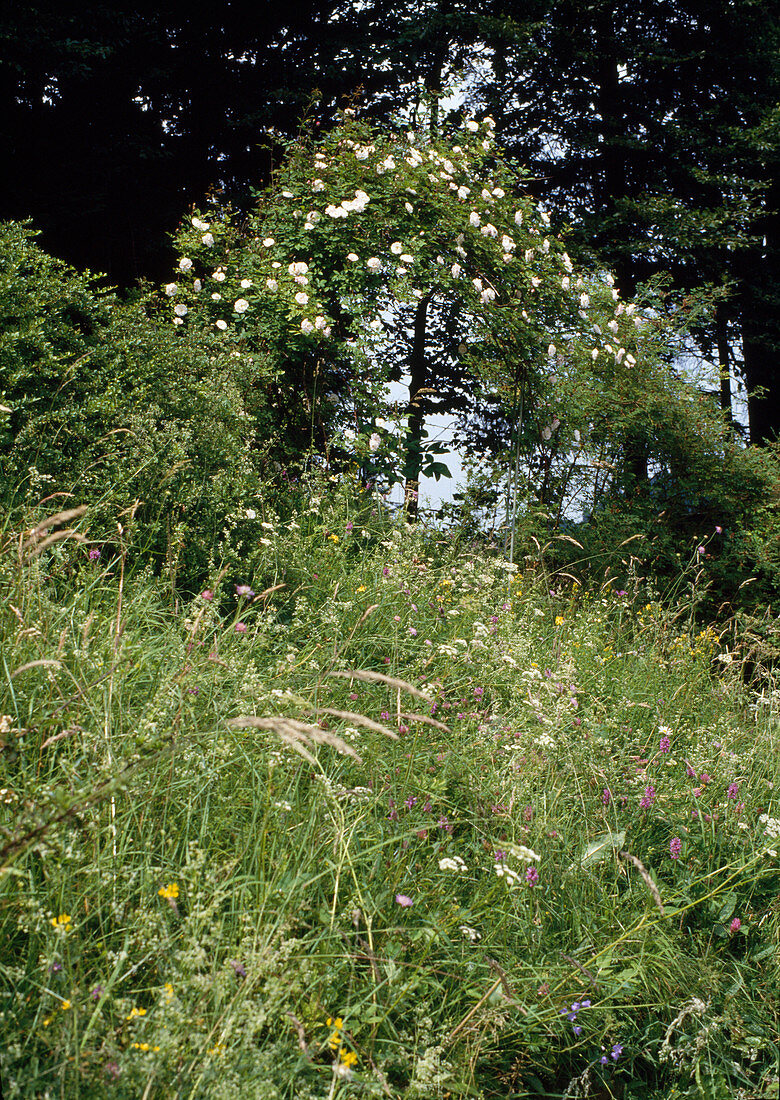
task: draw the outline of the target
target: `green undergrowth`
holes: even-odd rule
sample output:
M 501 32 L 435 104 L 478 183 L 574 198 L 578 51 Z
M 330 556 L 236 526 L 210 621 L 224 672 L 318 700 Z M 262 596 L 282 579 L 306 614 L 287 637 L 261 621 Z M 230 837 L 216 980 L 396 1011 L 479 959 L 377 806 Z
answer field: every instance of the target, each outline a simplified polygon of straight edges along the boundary
M 3 1097 L 519 1098 L 524 1097 L 777 1097 L 779 813 L 776 693 L 770 676 L 755 689 L 744 686 L 739 638 L 695 625 L 686 605 L 667 606 L 636 582 L 628 592 L 550 579 L 537 555 L 508 566 L 499 552 L 391 522 L 379 502 L 326 482 L 284 517 L 258 507 L 245 517 L 246 575 L 214 567 L 209 590 L 184 602 L 114 548 L 89 543 L 89 516 L 73 518 L 75 536 L 41 546 L 52 530 L 7 530 L 2 567 L 0 741 L 0 1010 Z

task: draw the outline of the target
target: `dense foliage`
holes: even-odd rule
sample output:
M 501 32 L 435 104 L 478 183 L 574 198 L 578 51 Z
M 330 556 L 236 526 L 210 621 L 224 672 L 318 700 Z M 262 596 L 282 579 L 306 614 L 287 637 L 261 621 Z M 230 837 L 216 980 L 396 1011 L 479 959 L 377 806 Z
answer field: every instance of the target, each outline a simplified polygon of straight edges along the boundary
M 300 508 L 282 522 L 269 503 L 252 521 L 263 553 L 237 585 L 220 579 L 176 613 L 149 577 L 128 575 L 122 554 L 70 538 L 43 547 L 51 525 L 30 538 L 7 529 L 0 574 L 9 598 L 0 618 L 6 675 L 0 689 L 0 891 L 0 973 L 4 996 L 0 1071 L 6 1096 L 443 1097 L 619 1096 L 629 1098 L 775 1096 L 779 979 L 777 694 L 771 672 L 760 697 L 744 688 L 743 663 L 763 659 L 740 638 L 699 629 L 687 599 L 669 611 L 643 587 L 587 589 L 547 577 L 544 556 L 529 556 L 522 570 L 465 542 L 390 523 L 379 498 L 324 478 L 301 487 Z
M 385 123 L 400 111 L 415 115 L 423 94 L 457 93 L 437 100 L 432 126 L 465 102 L 472 113 L 492 112 L 501 142 L 533 173 L 535 194 L 576 228 L 576 246 L 613 270 L 625 297 L 654 271 L 668 271 L 681 289 L 711 284 L 726 291 L 718 315 L 698 333 L 700 350 L 718 368 L 767 390 L 769 400 L 750 399 L 750 429 L 755 444 L 772 440 L 780 427 L 777 381 L 779 216 L 778 125 L 780 25 L 775 4 L 762 0 L 634 0 L 630 3 L 566 0 L 398 0 L 295 0 L 273 7 L 232 0 L 200 13 L 178 0 L 154 6 L 14 0 L 0 13 L 0 133 L 14 167 L 0 187 L 0 217 L 34 217 L 49 248 L 77 265 L 103 271 L 126 286 L 141 274 L 161 278 L 167 261 L 167 238 L 188 202 L 199 203 L 211 187 L 245 211 L 251 207 L 251 189 L 268 181 L 300 127 L 325 130 L 335 124 L 338 109 L 351 99 Z M 730 386 L 722 386 L 722 401 L 730 405 Z

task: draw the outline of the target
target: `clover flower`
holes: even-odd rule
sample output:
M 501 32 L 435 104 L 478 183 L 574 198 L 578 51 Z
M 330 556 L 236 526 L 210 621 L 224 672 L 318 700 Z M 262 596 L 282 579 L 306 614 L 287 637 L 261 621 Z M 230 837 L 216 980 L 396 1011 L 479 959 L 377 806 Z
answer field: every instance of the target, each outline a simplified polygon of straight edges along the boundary
M 640 801 L 640 808 L 647 809 L 652 805 L 656 798 L 656 792 L 654 786 L 650 785 L 645 790 L 641 800 Z

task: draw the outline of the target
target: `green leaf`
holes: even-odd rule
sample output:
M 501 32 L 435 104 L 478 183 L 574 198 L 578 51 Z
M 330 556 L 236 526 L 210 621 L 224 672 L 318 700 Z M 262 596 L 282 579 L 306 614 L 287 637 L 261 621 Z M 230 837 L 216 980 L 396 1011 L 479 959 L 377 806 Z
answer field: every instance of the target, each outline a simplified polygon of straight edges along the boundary
M 609 832 L 590 842 L 579 858 L 580 866 L 585 867 L 599 863 L 609 856 L 612 852 L 622 848 L 625 842 L 625 830 L 618 833 Z

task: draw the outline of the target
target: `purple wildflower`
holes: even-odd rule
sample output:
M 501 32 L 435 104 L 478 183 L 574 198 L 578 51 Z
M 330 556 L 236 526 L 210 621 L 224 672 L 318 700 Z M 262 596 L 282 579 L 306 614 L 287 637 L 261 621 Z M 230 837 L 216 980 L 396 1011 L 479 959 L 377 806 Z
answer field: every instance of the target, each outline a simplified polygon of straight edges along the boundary
M 727 798 L 735 801 L 738 797 L 739 791 L 739 784 L 733 781 L 729 786 L 727 790 Z
M 245 966 L 239 961 L 234 959 L 229 962 L 237 978 L 245 978 L 247 973 Z
M 234 628 L 236 633 L 242 634 L 246 632 L 247 628 L 246 623 L 241 622 L 236 623 Z
M 729 929 L 732 934 L 733 934 L 739 931 L 741 927 L 741 922 L 740 918 L 734 918 L 730 924 Z
M 647 809 L 652 805 L 656 798 L 656 792 L 654 786 L 650 785 L 645 790 L 641 800 L 640 801 L 640 808 Z
M 624 1048 L 620 1043 L 615 1043 L 611 1050 L 611 1056 L 614 1061 L 617 1061 L 622 1053 Z
M 602 795 L 602 801 L 605 806 L 610 804 L 612 797 L 611 792 L 608 788 L 604 788 Z
M 526 879 L 530 887 L 534 887 L 538 884 L 539 878 L 539 873 L 535 866 L 530 866 L 526 872 Z
M 96 548 L 92 548 L 89 552 L 89 561 L 95 561 L 99 559 L 101 554 L 100 549 Z
M 255 594 L 254 590 L 248 585 L 236 585 L 236 595 L 243 598 L 253 598 Z
M 395 896 L 395 900 L 398 905 L 405 908 L 413 906 L 413 901 L 411 897 L 400 893 Z
M 674 860 L 679 859 L 681 853 L 682 843 L 681 839 L 679 837 L 675 837 L 670 840 L 669 848 L 670 850 L 670 858 Z
M 411 809 L 414 807 L 418 800 L 416 796 L 411 796 L 406 799 L 404 804 L 407 809 Z
M 670 753 L 671 743 L 670 738 L 667 736 L 663 736 L 660 740 L 659 749 L 661 753 Z

